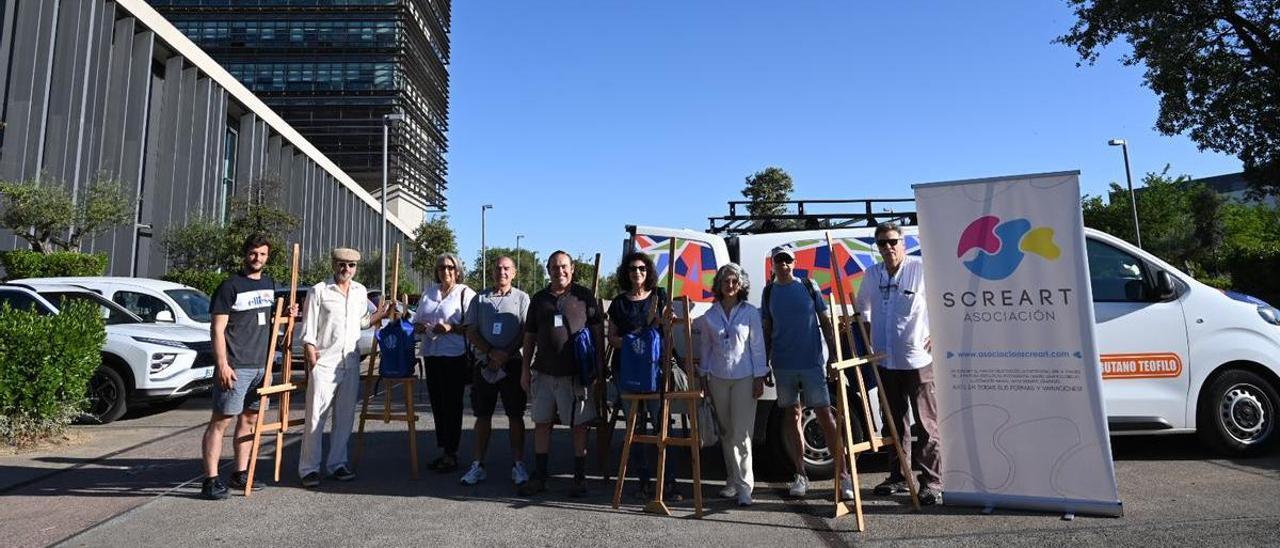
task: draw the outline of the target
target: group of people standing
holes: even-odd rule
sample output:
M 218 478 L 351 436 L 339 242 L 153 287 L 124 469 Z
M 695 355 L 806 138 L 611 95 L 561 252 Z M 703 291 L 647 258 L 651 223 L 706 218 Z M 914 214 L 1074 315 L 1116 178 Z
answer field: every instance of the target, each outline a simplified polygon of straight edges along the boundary
M 574 466 L 569 496 L 584 497 L 588 427 L 596 417 L 595 393 L 581 379 L 581 359 L 574 347 L 585 331 L 593 342 L 595 366 L 600 373 L 624 367 L 618 351 L 606 368 L 606 344 L 621 351 L 626 335 L 658 326 L 671 298 L 658 286 L 655 265 L 647 253 L 629 252 L 616 272 L 621 291 L 602 312 L 593 291 L 573 282 L 573 260 L 566 252 L 556 251 L 547 259 L 548 286 L 530 295 L 513 286 L 517 267 L 509 256 L 494 261 L 488 288 L 478 291 L 463 285 L 463 263 L 450 253 L 436 259 L 434 278 L 412 316 L 441 452 L 427 467 L 442 473 L 458 470 L 466 388 L 476 420 L 472 461 L 460 481 L 471 486 L 488 479 L 487 454 L 498 400 L 510 422 L 511 480 L 523 497 L 546 491 L 551 433 L 556 420 L 572 428 Z M 702 377 L 718 424 L 728 478 L 721 495 L 747 507 L 753 503 L 752 440 L 757 404 L 770 377 L 777 390 L 777 405 L 786 411 L 784 426 L 795 471 L 789 494 L 802 498 L 809 488 L 803 458 L 802 408 L 812 408 L 827 440 L 839 439 L 829 389 L 837 341 L 820 288 L 811 280 L 794 275 L 795 251 L 784 245 L 771 251 L 772 273 L 759 309 L 747 301 L 751 283 L 746 271 L 734 262 L 718 268 L 713 281 L 714 306 L 695 321 L 699 350 L 696 372 Z M 941 499 L 940 457 L 922 268 L 918 258 L 906 256 L 903 236 L 897 225 L 877 226 L 875 241 L 883 260 L 866 272 L 856 298 L 856 308 L 871 320 L 873 346 L 887 356 L 880 371 L 890 407 L 882 412 L 906 436 L 913 414 L 919 427 L 916 453 L 904 442 L 903 449 L 920 472 L 922 504 L 934 504 Z M 393 314 L 386 302 L 370 311 L 366 289 L 353 279 L 360 255 L 353 249 L 332 251 L 334 276 L 310 288 L 303 333 L 304 355 L 311 372 L 304 437 L 298 472 L 304 487 L 318 487 L 321 481 L 321 433 L 328 418 L 333 421 L 326 473 L 338 482 L 355 479 L 346 452 L 358 395 L 360 331 Z M 261 272 L 271 249 L 264 238 L 250 238 L 244 245 L 244 270 L 220 285 L 212 301 L 212 333 L 216 364 L 212 417 L 203 440 L 205 498 L 226 499 L 229 490 L 217 471 L 224 432 L 238 416 L 234 444 L 237 466 L 229 487 L 245 487 L 249 436 L 257 410 L 256 389 L 262 382 L 274 282 Z M 651 478 L 654 449 L 635 446 L 632 455 L 639 477 L 638 495 L 648 497 L 654 479 L 673 485 L 672 477 Z M 622 400 L 644 404 L 636 411 L 639 431 L 655 431 L 663 420 L 657 400 Z M 895 458 L 889 478 L 875 488 L 875 494 L 890 495 L 907 490 Z M 525 467 L 525 408 L 534 422 L 534 459 L 532 473 Z M 853 498 L 851 477 L 838 478 L 844 498 Z M 828 443 L 836 460 L 843 457 L 841 443 Z

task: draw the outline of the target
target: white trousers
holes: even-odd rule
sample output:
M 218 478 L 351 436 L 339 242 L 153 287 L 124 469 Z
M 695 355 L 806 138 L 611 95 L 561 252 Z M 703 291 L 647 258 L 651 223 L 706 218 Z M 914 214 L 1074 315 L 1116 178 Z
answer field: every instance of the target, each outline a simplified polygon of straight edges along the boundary
M 303 477 L 310 473 L 320 471 L 323 432 L 326 419 L 331 415 L 333 420 L 326 471 L 330 474 L 340 466 L 348 466 L 348 443 L 353 426 L 359 389 L 359 357 L 353 353 L 336 365 L 319 363 L 311 370 L 306 399 L 306 415 L 301 453 L 298 468 L 299 477 Z
M 733 487 L 740 493 L 752 493 L 754 478 L 752 468 L 751 437 L 754 427 L 757 402 L 753 393 L 754 378 L 750 377 L 730 380 L 710 376 L 708 386 L 720 427 L 720 435 L 727 473 L 727 485 Z

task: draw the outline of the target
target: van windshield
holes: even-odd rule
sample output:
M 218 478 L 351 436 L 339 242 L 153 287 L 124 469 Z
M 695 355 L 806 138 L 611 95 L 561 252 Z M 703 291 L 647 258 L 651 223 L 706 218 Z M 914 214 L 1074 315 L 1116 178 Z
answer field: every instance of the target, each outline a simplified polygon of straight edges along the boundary
M 210 306 L 210 300 L 208 296 L 201 291 L 194 289 L 174 289 L 165 291 L 182 309 L 191 320 L 198 322 L 207 323 L 211 321 Z

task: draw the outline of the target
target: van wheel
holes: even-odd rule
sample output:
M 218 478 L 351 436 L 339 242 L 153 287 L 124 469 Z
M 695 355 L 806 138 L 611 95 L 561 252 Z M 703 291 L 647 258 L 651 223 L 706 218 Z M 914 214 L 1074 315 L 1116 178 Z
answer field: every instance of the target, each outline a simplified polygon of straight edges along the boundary
M 1202 395 L 1199 406 L 1198 433 L 1207 444 L 1218 452 L 1234 457 L 1255 456 L 1276 445 L 1276 410 L 1280 401 L 1275 388 L 1267 380 L 1252 372 L 1243 370 L 1229 370 L 1216 378 Z
M 804 439 L 802 453 L 806 475 L 812 480 L 830 479 L 834 474 L 834 462 L 825 435 L 812 408 L 804 408 L 801 417 L 801 430 Z M 789 480 L 794 472 L 794 465 L 790 457 L 793 443 L 784 430 L 785 423 L 789 420 L 787 409 L 776 408 L 771 415 L 769 436 L 777 442 L 768 444 L 773 450 L 773 457 L 781 476 Z
M 86 411 L 81 415 L 81 421 L 90 424 L 106 424 L 114 421 L 123 416 L 127 409 L 126 397 L 127 393 L 127 387 L 123 379 L 118 372 L 106 365 L 101 365 L 89 380 Z

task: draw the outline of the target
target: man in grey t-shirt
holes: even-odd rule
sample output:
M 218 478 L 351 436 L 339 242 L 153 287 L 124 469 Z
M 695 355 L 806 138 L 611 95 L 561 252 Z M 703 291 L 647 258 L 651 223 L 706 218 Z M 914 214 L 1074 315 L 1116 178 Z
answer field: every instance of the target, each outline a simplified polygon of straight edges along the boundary
M 494 263 L 492 271 L 493 286 L 476 295 L 468 306 L 464 322 L 467 326 L 467 336 L 474 348 L 478 367 L 476 377 L 471 388 L 471 405 L 476 418 L 474 460 L 470 468 L 461 479 L 462 484 L 475 485 L 487 477 L 484 463 L 491 431 L 491 421 L 499 397 L 510 424 L 510 439 L 513 462 L 511 479 L 518 487 L 528 481 L 529 476 L 523 461 L 524 433 L 524 412 L 528 397 L 520 385 L 521 361 L 520 345 L 523 337 L 523 329 L 530 300 L 529 295 L 511 285 L 517 273 L 513 260 L 505 255 Z

